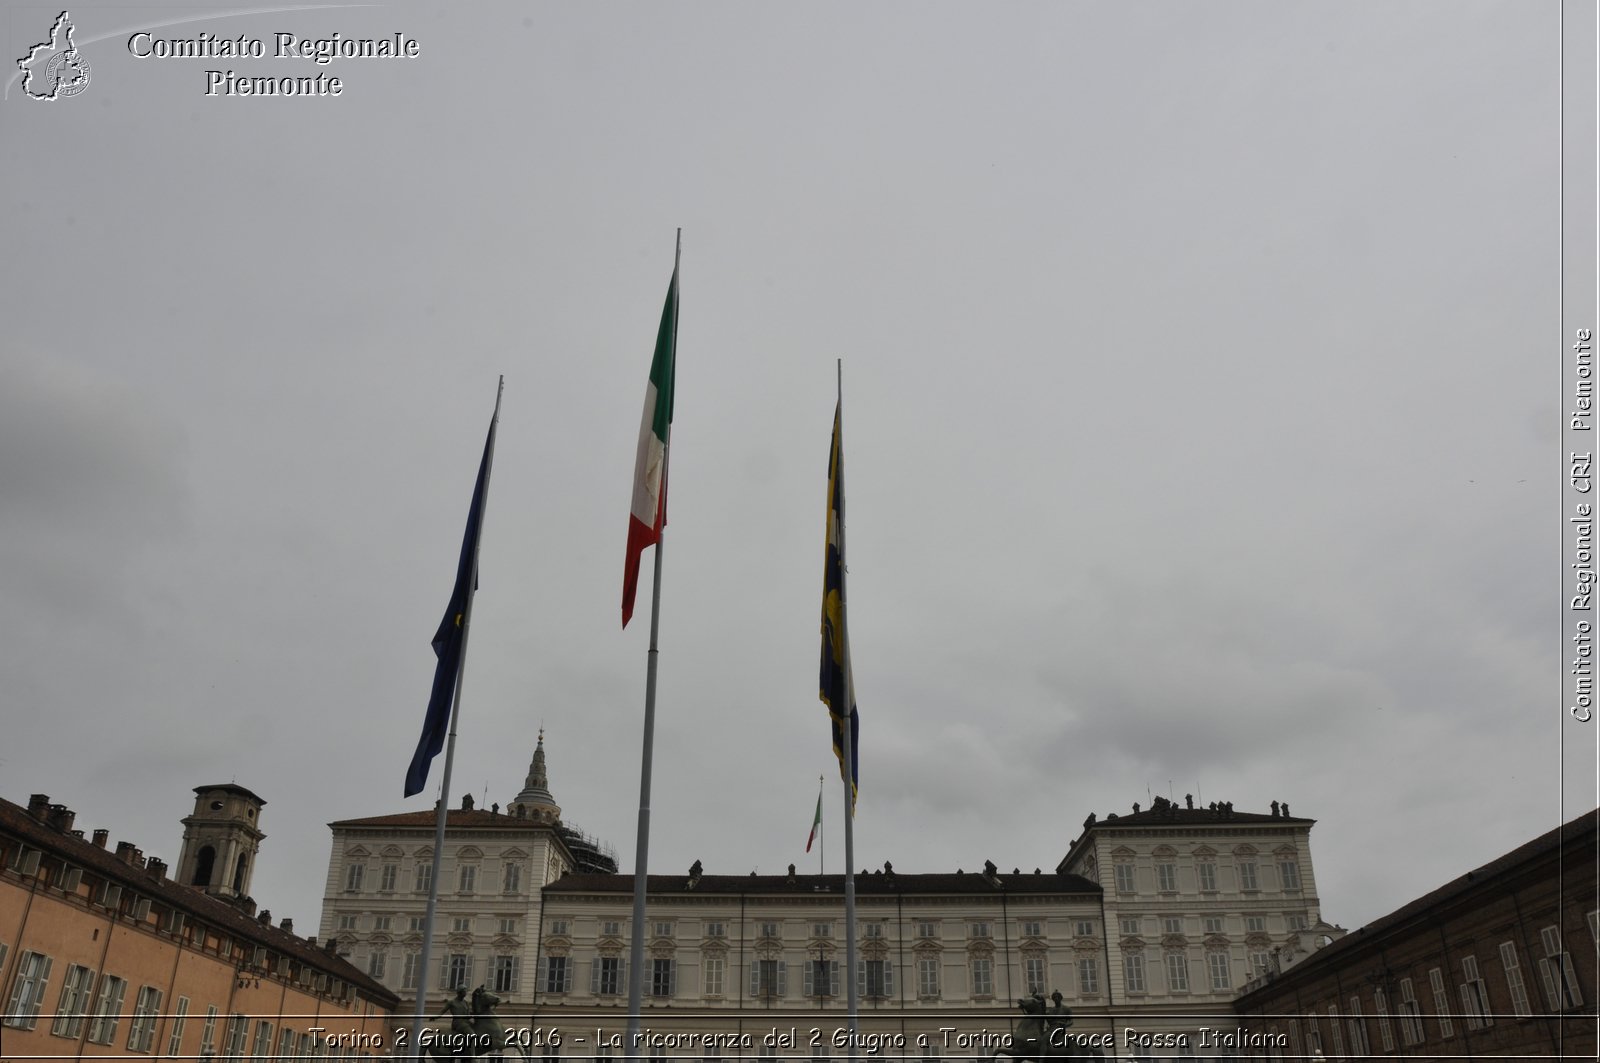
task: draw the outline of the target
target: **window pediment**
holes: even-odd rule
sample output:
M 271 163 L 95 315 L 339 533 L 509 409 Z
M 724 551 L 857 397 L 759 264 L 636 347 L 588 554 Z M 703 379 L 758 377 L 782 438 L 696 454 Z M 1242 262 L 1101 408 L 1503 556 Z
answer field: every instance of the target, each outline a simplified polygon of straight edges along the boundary
M 483 857 L 483 851 L 477 847 L 472 845 L 464 845 L 457 849 L 455 855 L 458 860 L 481 860 Z

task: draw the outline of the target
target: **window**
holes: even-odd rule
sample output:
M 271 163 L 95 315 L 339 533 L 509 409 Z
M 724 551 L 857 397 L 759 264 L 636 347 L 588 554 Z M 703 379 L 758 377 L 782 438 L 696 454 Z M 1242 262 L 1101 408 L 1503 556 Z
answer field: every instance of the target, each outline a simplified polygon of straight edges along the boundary
M 838 993 L 838 962 L 826 959 L 807 960 L 803 970 L 803 995 L 807 997 L 824 997 L 833 996 Z
M 761 922 L 759 928 L 759 937 L 765 939 L 775 939 L 779 937 L 778 923 L 772 922 Z
M 1249 977 L 1253 978 L 1262 976 L 1270 970 L 1270 954 L 1262 951 L 1252 951 L 1247 954 L 1247 968 Z
M 1117 863 L 1114 867 L 1115 888 L 1120 893 L 1135 893 L 1135 869 L 1131 863 Z
M 1392 1052 L 1395 1047 L 1391 1023 L 1389 1018 L 1386 994 L 1382 988 L 1375 988 L 1374 992 L 1378 1026 L 1385 1052 Z
M 1092 921 L 1084 920 L 1080 920 L 1075 922 L 1075 935 L 1081 937 L 1094 937 L 1096 930 L 1095 925 Z
M 1250 933 L 1260 933 L 1265 932 L 1265 918 L 1261 916 L 1247 916 L 1245 920 L 1246 927 L 1246 931 Z
M 317 1053 L 316 1035 L 308 1032 L 299 1034 L 298 1043 L 298 1055 L 303 1059 L 315 1058 Z
M 1209 952 L 1207 959 L 1211 988 L 1213 992 L 1225 992 L 1231 990 L 1232 984 L 1229 955 L 1225 952 L 1219 951 Z
M 860 929 L 864 939 L 869 940 L 880 940 L 883 936 L 883 925 L 880 923 L 867 923 L 861 925 Z
M 180 1056 L 183 1036 L 190 1004 L 190 999 L 186 996 L 180 996 L 175 1003 L 170 1032 L 165 1055 L 172 1057 Z
M 1024 993 L 1028 994 L 1039 993 L 1043 994 L 1047 990 L 1046 970 L 1047 966 L 1046 959 L 1042 956 L 1025 956 L 1023 960 L 1024 976 Z
M 1140 920 L 1136 917 L 1124 917 L 1119 920 L 1119 925 L 1120 933 L 1124 936 L 1138 936 L 1140 929 Z
M 462 864 L 458 870 L 458 892 L 464 894 L 470 894 L 475 892 L 476 878 L 478 867 L 474 864 Z
M 878 959 L 861 961 L 858 971 L 858 993 L 865 999 L 885 999 L 893 996 L 893 970 L 891 961 Z
M 675 995 L 675 961 L 670 958 L 655 957 L 651 962 L 650 996 L 657 998 L 669 998 Z
M 409 951 L 405 954 L 403 970 L 402 989 L 416 989 L 419 977 L 421 958 L 420 953 L 413 951 Z
M 1285 857 L 1280 859 L 1278 866 L 1282 890 L 1297 890 L 1301 887 L 1297 860 L 1293 857 Z
M 1145 993 L 1145 976 L 1144 957 L 1141 951 L 1125 951 L 1123 955 L 1125 991 L 1129 993 Z
M 270 1054 L 272 1044 L 273 1024 L 265 1020 L 260 1020 L 257 1024 L 255 1037 L 252 1049 L 252 1056 L 256 1059 L 266 1059 Z
M 1572 962 L 1569 956 L 1562 947 L 1559 928 L 1553 925 L 1541 930 L 1541 942 L 1546 954 L 1542 964 L 1542 975 L 1551 1010 L 1561 1012 L 1582 1005 L 1582 999 Z
M 1166 954 L 1166 973 L 1168 990 L 1172 992 L 1188 992 L 1187 956 L 1181 951 L 1171 951 Z
M 469 955 L 458 953 L 451 953 L 445 959 L 445 966 L 444 989 L 453 990 L 459 988 L 469 988 L 471 963 Z
M 980 957 L 972 958 L 970 966 L 972 991 L 972 997 L 993 997 L 992 961 L 989 957 Z
M 279 1063 L 294 1063 L 294 1046 L 296 1039 L 295 1032 L 286 1025 L 282 1028 L 278 1043 L 278 1055 Z
M 419 933 L 424 929 L 425 917 L 421 916 L 410 916 L 408 919 L 408 932 L 415 933 Z
M 1499 946 L 1499 953 L 1512 999 L 1514 1014 L 1518 1017 L 1528 1017 L 1531 1013 L 1528 997 L 1513 941 L 1506 941 Z
M 64 978 L 56 1017 L 50 1030 L 53 1035 L 75 1039 L 81 1034 L 84 1017 L 90 1003 L 94 974 L 92 969 L 72 963 L 68 968 Z
M 216 1027 L 218 1012 L 215 1005 L 208 1006 L 206 1018 L 202 1030 L 200 1046 L 200 1055 L 205 1058 L 214 1055 L 216 1044 Z
M 1087 996 L 1098 994 L 1098 959 L 1090 957 L 1078 960 L 1079 988 L 1080 994 Z
M 786 995 L 786 966 L 782 961 L 770 959 L 756 960 L 750 965 L 752 997 L 759 999 L 770 999 L 781 998 Z
M 1370 1046 L 1366 1032 L 1365 1024 L 1362 1019 L 1360 1005 L 1358 996 L 1352 996 L 1349 1001 L 1350 1009 L 1348 1024 L 1352 1053 L 1358 1056 L 1365 1056 L 1370 1055 Z
M 1336 1005 L 1330 1005 L 1328 1009 L 1330 1034 L 1335 1058 L 1343 1057 L 1345 1053 L 1339 1018 L 1339 1013 Z
M 1175 864 L 1168 862 L 1164 862 L 1156 865 L 1158 892 L 1177 892 L 1176 869 Z
M 724 991 L 725 960 L 720 956 L 707 956 L 702 959 L 703 993 L 709 997 L 721 997 Z
M 518 863 L 505 863 L 502 869 L 502 892 L 508 894 L 516 894 L 521 892 L 522 865 Z
M 345 887 L 345 892 L 358 892 L 362 889 L 365 867 L 361 863 L 348 866 Z
M 340 914 L 337 920 L 337 930 L 357 930 L 358 916 L 354 914 Z
M 1238 862 L 1238 867 L 1240 887 L 1241 891 L 1255 891 L 1259 889 L 1257 874 L 1257 863 L 1247 860 Z
M 1399 1004 L 1402 1036 L 1408 1046 L 1418 1044 L 1425 1040 L 1419 1007 L 1415 998 L 1411 979 L 1405 978 L 1399 982 L 1400 999 Z
M 546 993 L 555 994 L 570 992 L 572 962 L 567 956 L 551 956 L 545 958 L 545 982 L 544 989 Z
M 91 1043 L 110 1045 L 115 1038 L 120 1019 L 127 984 L 125 980 L 115 976 L 103 974 L 87 1034 L 87 1040 Z
M 452 917 L 452 933 L 471 933 L 472 929 L 472 917 Z
M 918 998 L 924 1000 L 930 1000 L 937 999 L 940 994 L 940 962 L 937 956 L 922 956 L 917 959 L 918 983 Z
M 374 931 L 378 931 L 387 932 L 391 930 L 392 922 L 392 917 L 387 915 L 374 916 L 373 923 L 373 927 Z
M 1441 969 L 1436 966 L 1429 971 L 1429 980 L 1433 995 L 1441 1037 L 1448 1038 L 1453 1037 L 1453 1025 L 1450 1013 L 1450 1004 Z M 1470 1029 L 1478 1029 L 1482 1026 L 1474 1023 L 1470 1007 L 1463 1012 Z M 1463 986 L 1463 1001 L 1466 1001 L 1466 992 Z
M 725 924 L 721 922 L 709 922 L 705 924 L 705 936 L 709 938 L 718 939 L 722 939 L 726 937 L 726 933 Z
M 415 867 L 414 882 L 414 890 L 418 893 L 427 893 L 431 891 L 433 875 L 433 867 L 431 863 L 420 863 Z
M 1038 938 L 1043 938 L 1042 925 L 1039 921 L 1022 921 L 1022 934 L 1025 937 Z
M 26 951 L 20 955 L 11 995 L 3 1021 L 4 1025 L 30 1030 L 34 1029 L 47 985 L 52 959 L 39 953 Z
M 379 890 L 386 893 L 395 892 L 398 871 L 398 865 L 390 863 L 382 865 L 380 872 Z
M 1213 892 L 1217 891 L 1216 876 L 1216 866 L 1213 860 L 1206 859 L 1197 862 L 1197 867 L 1199 887 L 1202 892 Z
M 811 929 L 812 938 L 832 938 L 832 924 L 828 923 L 813 923 Z
M 1224 932 L 1224 921 L 1223 917 L 1217 916 L 1209 916 L 1204 918 L 1204 931 L 1208 934 L 1220 934 Z
M 1181 935 L 1183 932 L 1183 921 L 1182 917 L 1163 917 L 1163 933 L 1169 935 Z
M 991 924 L 986 922 L 974 922 L 969 925 L 969 938 L 974 939 L 989 939 L 991 936 Z
M 519 976 L 520 960 L 516 955 L 500 954 L 493 958 L 492 991 L 496 993 L 516 993 L 519 988 Z
M 939 937 L 938 924 L 932 921 L 919 921 L 917 924 L 917 931 L 916 936 L 920 939 L 936 939 Z
M 594 965 L 594 982 L 593 991 L 598 995 L 612 996 L 621 994 L 624 982 L 622 973 L 623 963 L 621 957 L 598 957 Z
M 367 973 L 373 978 L 381 981 L 385 976 L 388 952 L 384 950 L 374 950 L 369 957 Z
M 1306 916 L 1302 913 L 1290 913 L 1285 915 L 1287 931 L 1293 932 L 1304 931 L 1307 927 Z
M 1469 1029 L 1480 1029 L 1493 1024 L 1492 1013 L 1490 1009 L 1486 985 L 1480 976 L 1475 956 L 1469 955 L 1462 958 L 1462 972 L 1463 980 L 1460 990 L 1464 1016 Z M 1448 1020 L 1441 1014 L 1441 1032 L 1448 1036 L 1444 1031 Z M 1440 995 L 1441 1004 L 1446 1003 L 1442 991 Z

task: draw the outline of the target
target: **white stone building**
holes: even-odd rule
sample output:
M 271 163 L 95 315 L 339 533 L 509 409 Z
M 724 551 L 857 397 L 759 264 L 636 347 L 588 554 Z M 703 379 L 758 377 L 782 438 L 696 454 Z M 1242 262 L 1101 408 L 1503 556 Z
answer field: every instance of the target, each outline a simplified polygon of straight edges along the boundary
M 1276 951 L 1303 951 L 1312 935 L 1335 929 L 1321 923 L 1309 846 L 1311 822 L 1274 803 L 1272 814 L 1237 813 L 1227 804 L 1197 810 L 1158 798 L 1154 809 L 1090 819 L 1054 871 L 984 868 L 932 874 L 897 873 L 891 866 L 856 877 L 859 963 L 846 971 L 842 875 L 704 875 L 699 866 L 650 876 L 644 990 L 645 1055 L 703 1058 L 847 1056 L 845 977 L 854 976 L 861 996 L 861 1032 L 883 1056 L 989 1058 L 1016 1023 L 1018 997 L 1059 991 L 1075 1016 L 1074 1030 L 1120 1058 L 1220 1057 L 1242 1052 L 1231 1000 Z M 486 984 L 505 999 L 500 1012 L 507 1025 L 535 1031 L 531 1054 L 553 1057 L 624 1056 L 633 883 L 594 843 L 564 825 L 547 785 L 542 738 L 525 786 L 507 812 L 468 809 L 450 812 L 429 995 L 434 1013 L 449 986 Z M 336 822 L 322 928 L 353 961 L 405 997 L 415 986 L 433 831 L 432 812 Z

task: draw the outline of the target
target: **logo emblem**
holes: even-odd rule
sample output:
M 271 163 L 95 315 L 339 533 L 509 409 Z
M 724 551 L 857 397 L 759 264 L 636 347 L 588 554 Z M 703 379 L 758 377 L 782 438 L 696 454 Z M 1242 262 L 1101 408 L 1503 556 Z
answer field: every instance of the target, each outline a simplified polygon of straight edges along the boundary
M 25 94 L 32 99 L 48 101 L 74 96 L 84 91 L 90 83 L 91 68 L 72 41 L 74 27 L 68 11 L 64 10 L 52 26 L 49 40 L 31 47 L 26 55 L 16 61 L 22 73 L 22 87 Z

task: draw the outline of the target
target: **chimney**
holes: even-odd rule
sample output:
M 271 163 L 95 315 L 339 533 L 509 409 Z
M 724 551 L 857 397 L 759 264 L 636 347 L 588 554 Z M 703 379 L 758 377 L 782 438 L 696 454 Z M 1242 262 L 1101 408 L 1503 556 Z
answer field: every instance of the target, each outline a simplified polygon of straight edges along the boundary
M 279 928 L 286 933 L 293 933 L 293 925 L 292 918 L 286 917 L 280 921 Z
M 99 848 L 105 849 L 110 832 L 106 829 L 96 829 L 93 833 L 93 844 Z
M 46 811 L 49 805 L 49 797 L 44 794 L 31 794 L 27 810 L 30 816 L 41 821 L 45 819 Z
M 474 800 L 471 794 L 469 793 L 463 796 L 461 809 L 465 811 L 470 811 L 474 809 Z
M 69 832 L 74 837 L 79 840 L 84 840 L 84 832 L 80 829 L 75 829 Z
M 153 856 L 146 861 L 145 868 L 155 878 L 159 880 L 165 878 L 167 867 L 166 863 L 162 860 Z
M 115 855 L 121 861 L 125 863 L 132 863 L 132 854 L 137 851 L 131 842 L 123 841 L 119 841 L 116 845 Z
M 256 902 L 251 897 L 242 897 L 238 902 L 240 907 L 244 910 L 246 915 L 254 915 L 256 910 Z
M 269 909 L 262 909 L 257 917 L 259 923 L 266 925 L 270 925 L 272 920 L 271 914 Z
M 53 828 L 66 833 L 71 830 L 76 815 L 63 804 L 52 804 L 47 806 L 46 823 Z
M 334 953 L 338 946 L 338 938 L 335 936 L 330 936 L 324 944 L 324 950 L 330 953 Z

